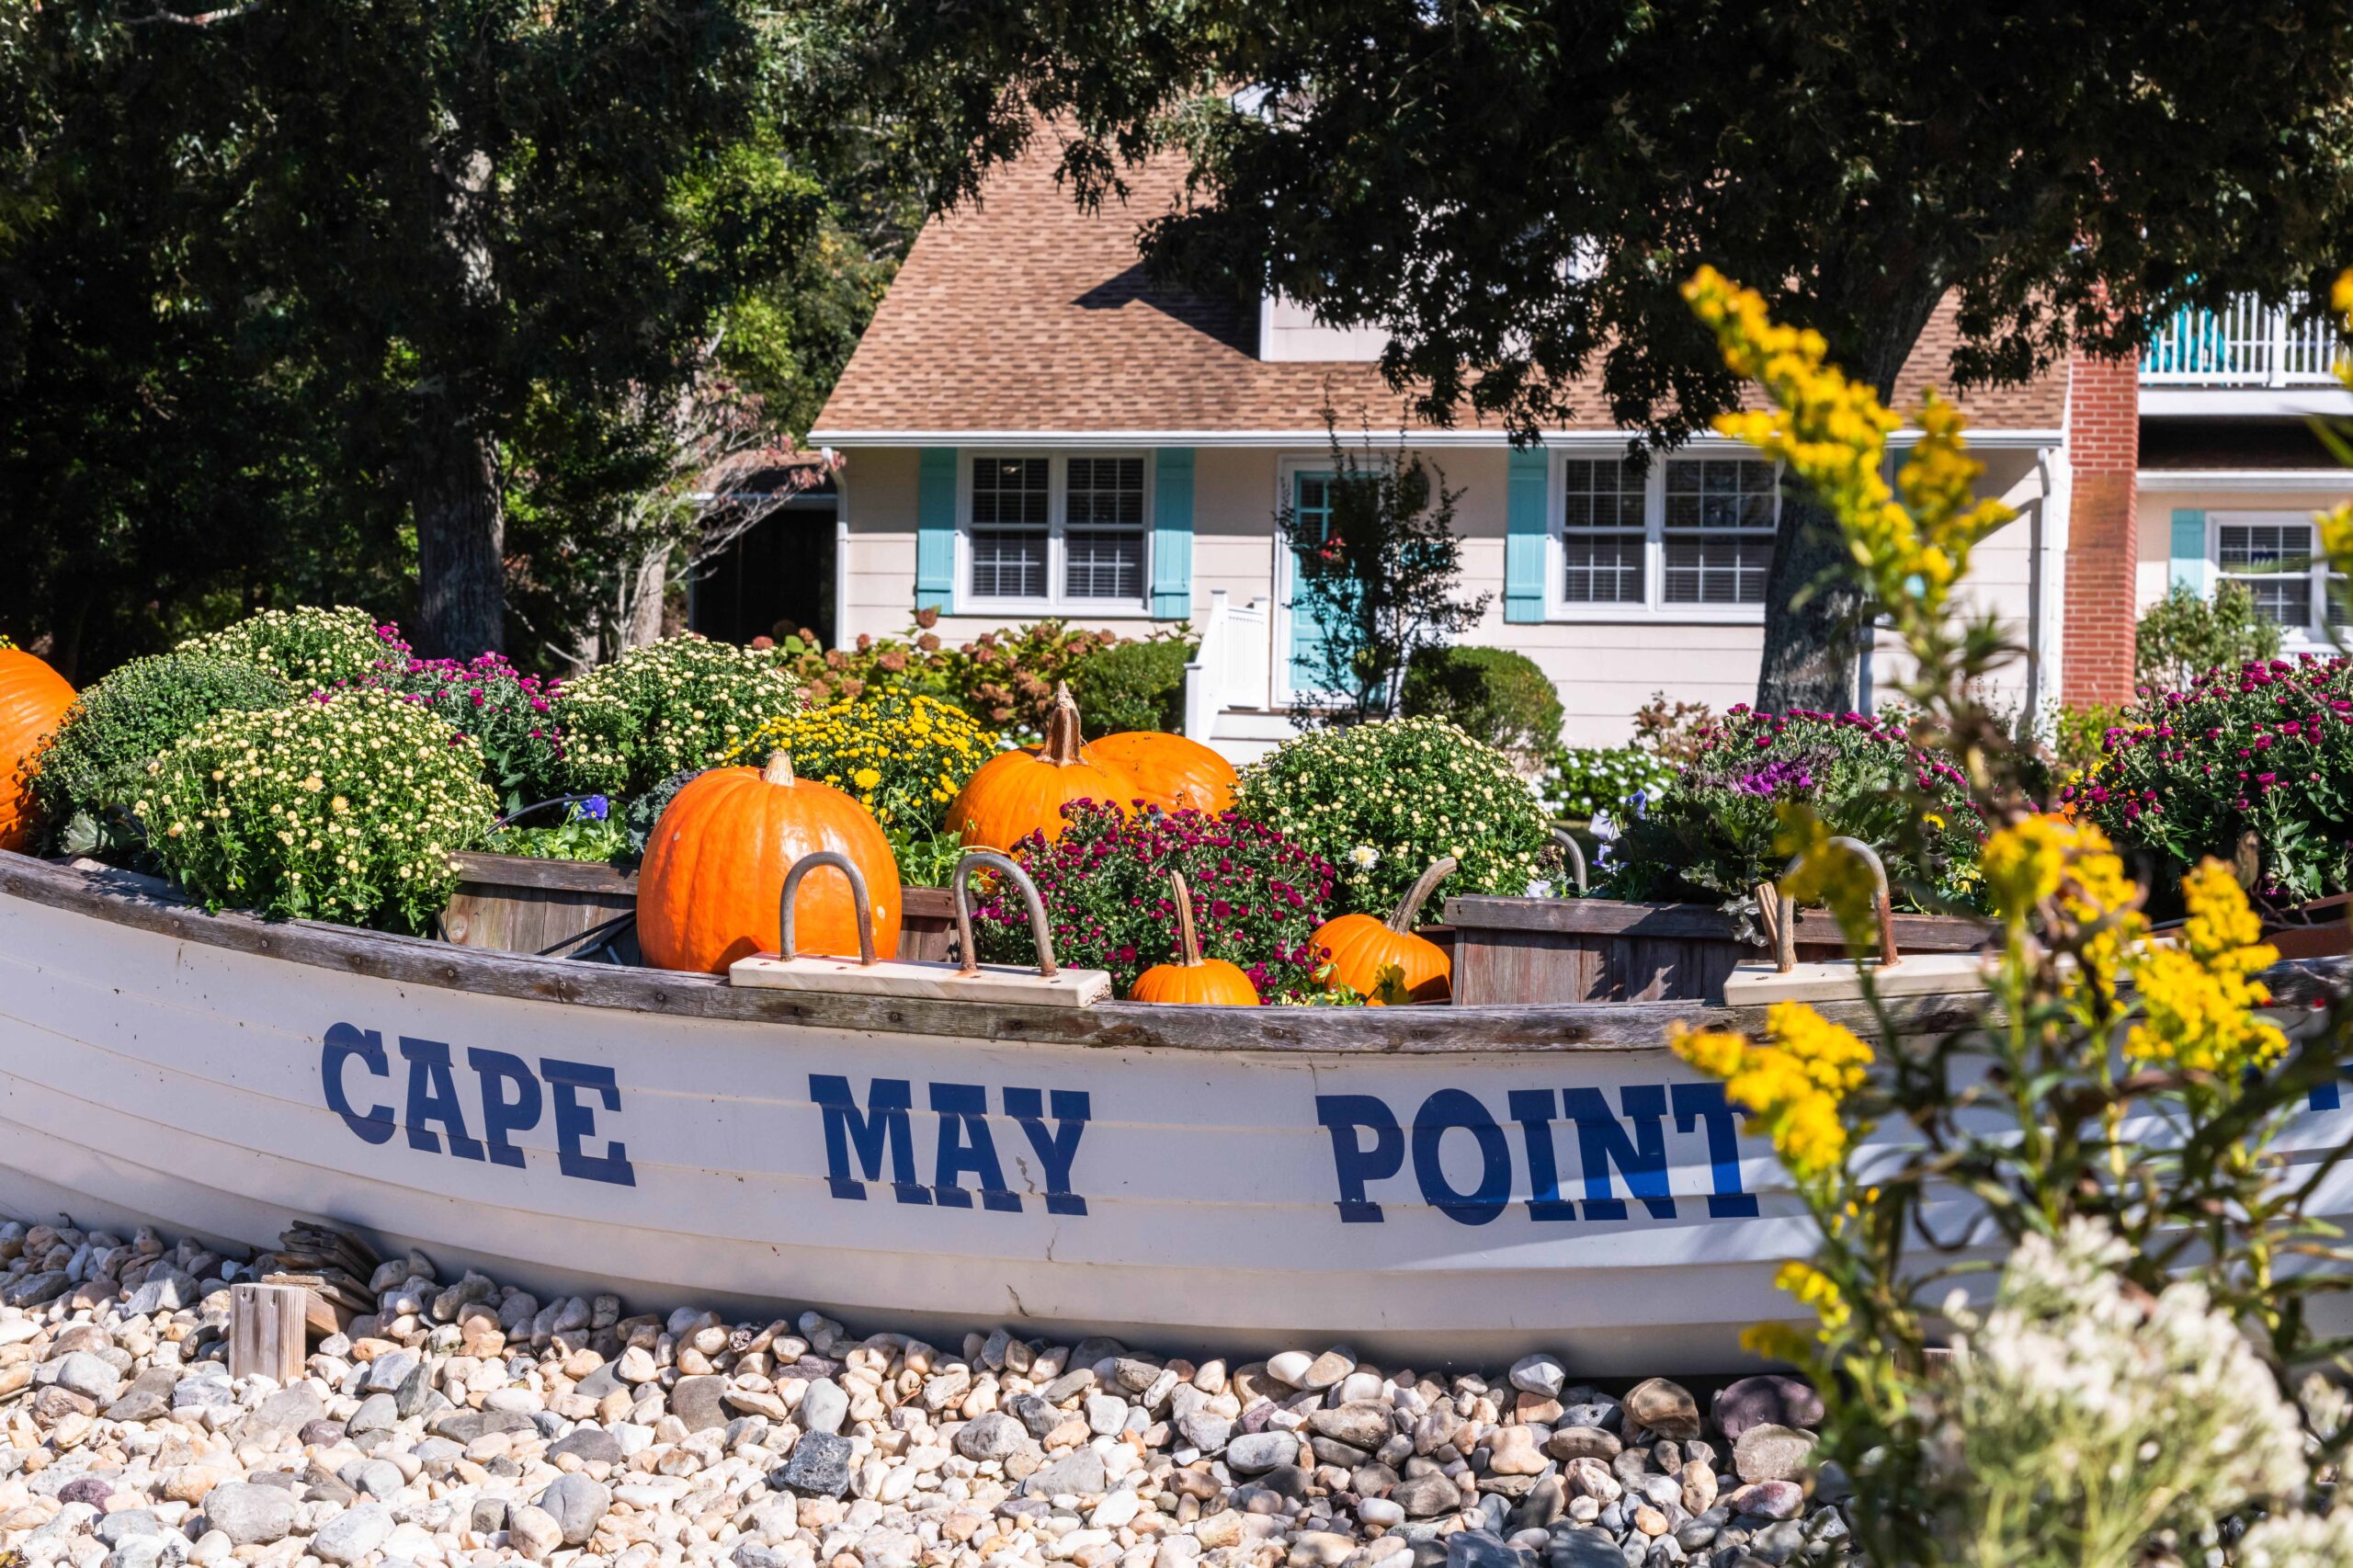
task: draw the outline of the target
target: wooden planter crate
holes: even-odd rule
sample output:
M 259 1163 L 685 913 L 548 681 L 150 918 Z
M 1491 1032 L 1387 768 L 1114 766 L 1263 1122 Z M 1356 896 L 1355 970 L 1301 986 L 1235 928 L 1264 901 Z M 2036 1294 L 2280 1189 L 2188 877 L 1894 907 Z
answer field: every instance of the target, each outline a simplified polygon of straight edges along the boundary
M 1723 981 L 1741 961 L 1768 957 L 1765 949 L 1737 940 L 1731 918 L 1711 905 L 1655 904 L 1603 900 L 1470 896 L 1448 899 L 1444 914 L 1455 932 L 1452 999 L 1456 1005 L 1543 1004 L 1598 1001 L 1707 1001 L 1719 997 Z M 1903 952 L 1967 951 L 1983 944 L 1993 929 L 1988 923 L 1966 918 L 1898 914 L 1894 919 L 1898 946 Z M 1837 925 L 1827 912 L 1807 911 L 1799 926 L 1797 956 L 1801 961 L 1838 959 L 1847 949 Z
M 440 920 L 444 937 L 456 945 L 508 952 L 539 954 L 601 949 L 600 942 L 581 942 L 592 930 L 636 909 L 636 876 L 604 863 L 468 853 L 459 855 L 461 880 Z M 954 929 L 950 897 L 945 889 L 914 887 L 904 889 L 904 906 L 897 958 L 943 960 L 949 958 Z M 613 956 L 625 964 L 640 962 L 633 927 L 624 926 L 613 940 Z

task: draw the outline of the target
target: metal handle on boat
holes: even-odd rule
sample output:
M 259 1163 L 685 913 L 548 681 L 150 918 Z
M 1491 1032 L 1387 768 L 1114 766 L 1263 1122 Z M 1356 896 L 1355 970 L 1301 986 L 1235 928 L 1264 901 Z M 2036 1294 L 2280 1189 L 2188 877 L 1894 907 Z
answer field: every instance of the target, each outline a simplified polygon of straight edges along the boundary
M 970 850 L 961 858 L 950 880 L 961 966 L 959 975 L 969 976 L 979 972 L 979 964 L 972 927 L 969 882 L 973 869 L 984 868 L 1007 878 L 1019 891 L 1027 905 L 1041 976 L 1051 979 L 1058 971 L 1047 919 L 1039 891 L 1028 874 L 1007 856 L 993 850 Z
M 861 871 L 847 856 L 835 851 L 827 850 L 811 853 L 797 859 L 786 875 L 779 901 L 779 958 L 789 960 L 796 956 L 795 927 L 795 896 L 801 881 L 813 869 L 828 867 L 841 870 L 848 881 L 853 897 L 859 949 L 859 964 L 871 967 L 877 960 L 869 892 Z
M 1586 857 L 1580 843 L 1570 830 L 1555 825 L 1551 830 L 1553 837 L 1566 851 L 1573 869 L 1576 887 L 1581 897 L 1589 892 L 1588 873 Z
M 1899 958 L 1893 923 L 1892 901 L 1884 865 L 1875 851 L 1864 842 L 1847 835 L 1829 838 L 1823 848 L 1847 850 L 1861 859 L 1873 876 L 1874 904 L 1879 928 L 1881 949 L 1879 966 L 1883 969 L 1895 966 Z M 1795 968 L 1796 928 L 1798 922 L 1797 901 L 1777 884 L 1773 884 L 1777 904 L 1771 923 L 1775 941 L 1777 971 L 1787 973 Z M 1794 873 L 1804 856 L 1792 858 L 1783 873 L 1783 881 Z

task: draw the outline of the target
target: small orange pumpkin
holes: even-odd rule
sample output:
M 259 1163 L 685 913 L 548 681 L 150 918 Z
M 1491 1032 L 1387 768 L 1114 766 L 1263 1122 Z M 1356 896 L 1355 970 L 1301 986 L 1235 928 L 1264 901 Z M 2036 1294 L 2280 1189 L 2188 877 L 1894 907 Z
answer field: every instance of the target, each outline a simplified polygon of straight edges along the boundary
M 1260 1006 L 1259 994 L 1245 972 L 1229 960 L 1201 958 L 1188 889 L 1181 873 L 1170 873 L 1178 922 L 1180 963 L 1156 965 L 1143 972 L 1131 988 L 1130 1000 L 1146 1003 L 1226 1006 Z
M 1392 968 L 1402 971 L 1401 990 L 1414 1002 L 1445 1001 L 1450 997 L 1450 960 L 1442 948 L 1412 931 L 1415 917 L 1435 886 L 1458 867 L 1455 858 L 1444 857 L 1432 863 L 1416 880 L 1386 922 L 1364 914 L 1345 915 L 1325 923 L 1312 935 L 1311 945 L 1329 950 L 1331 976 L 1366 996 L 1370 1005 L 1381 1005 L 1382 972 Z
M 1190 808 L 1211 815 L 1233 808 L 1237 777 L 1233 765 L 1211 748 L 1186 736 L 1156 732 L 1122 732 L 1089 743 L 1087 749 L 1098 763 L 1108 763 L 1125 771 L 1133 781 L 1135 797 L 1167 812 Z
M 1049 843 L 1059 838 L 1065 828 L 1061 808 L 1070 801 L 1091 800 L 1111 803 L 1126 812 L 1138 790 L 1126 770 L 1097 760 L 1080 744 L 1081 714 L 1065 683 L 1057 687 L 1043 744 L 1035 754 L 1027 750 L 1004 753 L 983 764 L 967 781 L 951 805 L 944 825 L 966 846 L 1008 851 L 1030 831 L 1041 831 Z
M 796 779 L 787 753 L 776 751 L 764 768 L 729 767 L 704 772 L 679 790 L 656 824 L 638 881 L 638 933 L 642 956 L 654 967 L 722 973 L 737 959 L 779 949 L 779 901 L 786 874 L 799 857 L 823 850 L 839 851 L 858 866 L 869 888 L 876 949 L 886 957 L 895 951 L 904 911 L 899 875 L 887 838 L 870 814 L 849 795 L 818 781 Z M 804 952 L 851 956 L 858 951 L 854 898 L 847 877 L 822 867 L 804 880 L 796 895 L 796 944 Z
M 22 849 L 30 842 L 34 810 L 28 785 L 41 744 L 57 728 L 77 695 L 74 687 L 40 658 L 20 649 L 0 649 L 0 849 Z

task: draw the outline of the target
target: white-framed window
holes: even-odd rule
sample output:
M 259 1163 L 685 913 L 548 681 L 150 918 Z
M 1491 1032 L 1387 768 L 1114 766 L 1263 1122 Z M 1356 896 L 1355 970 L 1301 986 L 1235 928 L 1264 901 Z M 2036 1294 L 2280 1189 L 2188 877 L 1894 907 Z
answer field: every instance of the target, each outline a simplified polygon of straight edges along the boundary
M 1150 585 L 1149 460 L 1143 454 L 1086 454 L 971 453 L 961 460 L 958 577 L 960 608 L 1035 613 L 1067 609 L 1123 613 L 1146 608 Z
M 2353 621 L 2345 603 L 2345 579 L 2328 570 L 2325 558 L 2320 555 L 2310 514 L 2284 512 L 2210 512 L 2209 554 L 2221 581 L 2239 584 L 2250 592 L 2256 611 L 2281 628 L 2290 640 L 2326 642 L 2331 626 L 2341 629 Z
M 1779 507 L 1779 468 L 1770 460 L 1733 452 L 1675 455 L 1654 460 L 1644 472 L 1615 452 L 1569 452 L 1556 464 L 1552 485 L 1553 539 L 1550 594 L 1553 613 L 1563 619 L 1754 619 L 1761 617 Z

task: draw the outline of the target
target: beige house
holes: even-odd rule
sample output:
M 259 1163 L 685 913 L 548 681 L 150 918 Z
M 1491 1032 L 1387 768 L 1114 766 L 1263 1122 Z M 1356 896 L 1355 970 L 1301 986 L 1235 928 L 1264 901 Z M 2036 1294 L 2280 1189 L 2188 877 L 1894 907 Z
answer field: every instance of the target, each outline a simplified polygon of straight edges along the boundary
M 1286 503 L 1313 517 L 1331 466 L 1322 411 L 1335 409 L 1344 433 L 1393 449 L 1403 407 L 1377 373 L 1378 335 L 1326 329 L 1282 301 L 1210 300 L 1153 289 L 1136 258 L 1136 227 L 1174 195 L 1174 174 L 1142 178 L 1128 208 L 1084 215 L 1052 178 L 1050 150 L 998 171 L 980 203 L 933 222 L 919 238 L 810 437 L 843 455 L 835 599 L 837 638 L 904 633 L 917 608 L 938 608 L 950 641 L 1047 615 L 1137 635 L 1183 619 L 1202 641 L 1187 687 L 1187 731 L 1244 758 L 1283 738 L 1314 627 L 1292 610 L 1289 551 L 1278 548 L 1274 518 Z M 1771 466 L 1738 446 L 1708 437 L 1636 473 L 1621 462 L 1626 437 L 1597 415 L 1518 450 L 1496 427 L 1413 428 L 1409 441 L 1461 491 L 1466 592 L 1489 595 L 1484 619 L 1461 640 L 1528 653 L 1561 691 L 1571 744 L 1616 743 L 1653 692 L 1725 707 L 1753 697 L 1778 490 Z M 2005 694 L 2021 709 L 2114 693 L 2130 679 L 2130 607 L 2176 569 L 2136 571 L 2137 545 L 2174 525 L 2134 527 L 2133 367 L 2080 362 L 2027 384 L 1964 398 L 1989 493 L 2010 502 L 2019 517 L 1980 548 L 1972 586 L 2029 649 Z M 1946 376 L 1949 314 L 1933 324 L 1905 376 L 1905 398 Z M 2076 429 L 2120 406 L 2121 444 Z

